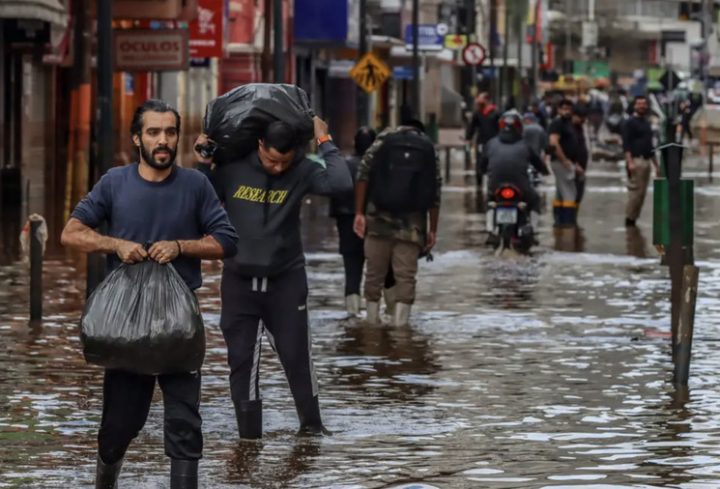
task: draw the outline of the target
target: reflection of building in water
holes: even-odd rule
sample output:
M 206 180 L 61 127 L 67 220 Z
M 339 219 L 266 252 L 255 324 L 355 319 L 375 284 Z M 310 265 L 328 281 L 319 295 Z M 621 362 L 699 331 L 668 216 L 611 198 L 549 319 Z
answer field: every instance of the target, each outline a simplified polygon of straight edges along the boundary
M 554 248 L 556 251 L 571 252 L 576 252 L 581 253 L 586 251 L 586 241 L 583 228 L 574 225 L 573 227 L 553 228 L 553 232 L 555 240 Z
M 275 483 L 272 487 L 291 487 L 291 483 L 299 476 L 312 470 L 314 463 L 320 452 L 320 440 L 307 438 L 295 438 L 289 453 L 286 453 L 288 448 L 286 443 L 269 443 L 262 441 L 240 440 L 239 444 L 233 449 L 231 457 L 227 462 L 228 482 L 235 484 L 244 484 L 250 487 L 262 487 L 265 482 L 271 480 Z
M 628 255 L 640 258 L 648 258 L 647 240 L 645 238 L 640 228 L 636 226 L 631 226 L 626 228 L 626 235 L 627 253 Z
M 395 327 L 384 325 L 375 325 L 353 322 L 345 328 L 344 340 L 338 345 L 337 354 L 353 358 L 366 357 L 355 365 L 346 364 L 333 370 L 335 378 L 332 382 L 351 386 L 354 392 L 362 392 L 374 397 L 383 396 L 403 401 L 429 394 L 436 388 L 432 385 L 406 382 L 399 377 L 410 375 L 432 375 L 440 370 L 429 342 L 429 338 L 409 326 Z M 378 388 L 377 379 L 390 380 L 382 384 L 388 389 Z

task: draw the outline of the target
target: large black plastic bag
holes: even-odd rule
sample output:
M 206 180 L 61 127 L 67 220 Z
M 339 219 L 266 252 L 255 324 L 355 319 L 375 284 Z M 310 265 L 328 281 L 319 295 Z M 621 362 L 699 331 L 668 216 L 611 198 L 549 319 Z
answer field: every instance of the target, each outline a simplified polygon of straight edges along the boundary
M 195 296 L 172 265 L 162 265 L 150 260 L 132 265 L 122 265 L 109 274 L 88 299 L 81 321 L 81 336 L 86 362 L 109 368 L 150 375 L 196 371 L 202 366 L 205 350 L 205 331 L 199 306 Z
M 297 86 L 284 84 L 266 84 L 257 83 L 240 86 L 208 103 L 204 120 L 204 131 L 216 144 L 214 161 L 219 164 L 239 159 L 247 155 L 257 148 L 258 142 L 268 125 L 275 121 L 283 121 L 294 127 L 298 135 L 297 145 L 302 146 L 312 139 L 314 135 L 313 113 L 306 92 Z

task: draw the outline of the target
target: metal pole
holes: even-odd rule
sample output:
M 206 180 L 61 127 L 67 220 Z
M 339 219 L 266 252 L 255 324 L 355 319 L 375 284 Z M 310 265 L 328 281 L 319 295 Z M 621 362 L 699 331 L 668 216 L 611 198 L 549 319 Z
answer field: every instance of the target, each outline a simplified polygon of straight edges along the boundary
M 368 52 L 367 31 L 367 0 L 359 0 L 359 34 L 358 61 Z M 368 124 L 368 94 L 361 88 L 356 86 L 356 110 L 357 124 L 358 128 Z
M 98 179 L 112 167 L 114 149 L 112 103 L 113 81 L 112 50 L 112 0 L 97 0 L 97 100 L 96 143 L 94 179 Z M 89 254 L 88 260 L 86 293 L 88 297 L 104 278 L 105 273 L 103 256 L 99 254 Z
M 31 219 L 30 224 L 30 321 L 40 321 L 42 318 L 42 303 L 43 285 L 42 281 L 43 273 L 43 245 L 39 235 L 39 231 L 42 224 L 41 220 Z
M 419 0 L 413 0 L 412 9 L 412 35 L 413 39 L 412 52 L 413 80 L 413 88 L 412 101 L 416 117 L 421 119 L 420 84 L 420 68 L 419 45 Z
M 679 318 L 678 333 L 676 341 L 673 345 L 673 351 L 675 360 L 674 377 L 674 384 L 684 386 L 688 385 L 693 333 L 697 294 L 698 290 L 699 270 L 696 266 L 689 265 L 684 267 L 682 281 L 682 301 L 679 309 Z
M 500 84 L 501 86 L 500 97 L 497 102 L 503 111 L 504 109 L 504 105 L 502 99 L 509 91 L 507 91 L 505 86 L 509 80 L 507 64 L 508 66 L 509 48 L 510 20 L 510 11 L 509 4 L 506 2 L 504 6 L 505 10 L 504 21 L 503 55 L 503 62 L 500 74 Z
M 531 37 L 531 67 L 532 73 L 531 94 L 531 98 L 537 98 L 537 91 L 539 74 L 538 57 L 537 27 L 540 2 L 542 0 L 538 0 L 534 6 L 534 11 L 533 16 L 534 22 Z
M 273 5 L 274 42 L 273 45 L 273 61 L 274 83 L 284 83 L 285 79 L 284 68 L 284 41 L 283 24 L 284 20 L 283 15 L 283 0 L 274 0 Z
M 271 59 L 271 33 L 272 11 L 272 0 L 264 0 L 264 19 L 263 42 L 263 49 L 261 61 L 261 71 L 262 81 L 266 83 L 270 83 Z
M 469 42 L 475 42 L 477 29 L 476 10 L 475 0 L 467 0 L 465 5 L 466 13 L 466 22 L 465 31 Z M 468 65 L 465 69 L 467 82 L 466 101 L 468 109 L 472 109 L 474 96 L 477 94 L 476 88 L 477 82 L 476 66 Z
M 488 46 L 491 72 L 493 73 L 493 82 L 491 94 L 496 103 L 499 103 L 500 94 L 499 77 L 497 73 L 495 73 L 496 69 L 495 62 L 495 39 L 497 32 L 497 0 L 490 0 L 490 24 Z
M 523 27 L 525 24 L 523 20 L 523 10 L 519 4 L 517 4 L 518 9 L 515 13 L 517 24 L 516 23 L 517 35 L 517 52 L 516 79 L 518 90 L 518 95 L 515 100 L 516 104 L 516 108 L 521 109 L 522 81 L 522 53 L 524 33 Z
M 670 144 L 663 149 L 665 168 L 668 181 L 669 207 L 670 244 L 667 255 L 671 279 L 671 318 L 672 344 L 676 345 L 677 341 L 680 306 L 682 298 L 682 279 L 685 256 L 683 248 L 683 222 L 681 202 L 681 183 L 682 147 L 675 144 Z

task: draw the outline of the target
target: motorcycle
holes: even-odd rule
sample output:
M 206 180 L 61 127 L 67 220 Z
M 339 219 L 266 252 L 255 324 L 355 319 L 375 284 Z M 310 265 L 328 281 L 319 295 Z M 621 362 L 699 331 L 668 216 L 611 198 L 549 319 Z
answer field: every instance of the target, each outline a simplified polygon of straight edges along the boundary
M 512 184 L 501 184 L 494 193 L 494 199 L 488 202 L 487 229 L 489 233 L 488 245 L 492 245 L 498 255 L 508 248 L 520 253 L 528 253 L 531 247 L 536 244 L 535 233 L 531 222 L 529 205 L 523 199 L 523 195 L 520 189 Z

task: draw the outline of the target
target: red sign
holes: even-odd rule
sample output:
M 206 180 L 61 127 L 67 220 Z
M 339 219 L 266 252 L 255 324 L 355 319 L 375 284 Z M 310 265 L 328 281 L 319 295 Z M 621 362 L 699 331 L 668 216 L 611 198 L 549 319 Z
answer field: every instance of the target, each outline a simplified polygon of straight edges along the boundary
M 224 0 L 198 0 L 198 4 L 197 8 L 198 14 L 196 19 L 189 23 L 190 40 L 189 44 L 190 48 L 190 57 L 197 58 L 222 57 L 223 53 Z
M 188 34 L 186 29 L 132 29 L 128 30 L 115 30 L 113 40 L 114 66 L 116 71 L 170 71 L 187 70 L 189 61 Z
M 481 44 L 477 43 L 470 43 L 462 50 L 462 57 L 466 65 L 471 66 L 479 66 L 485 61 L 486 57 L 486 50 Z

